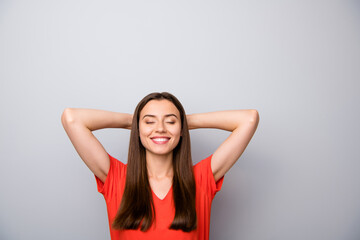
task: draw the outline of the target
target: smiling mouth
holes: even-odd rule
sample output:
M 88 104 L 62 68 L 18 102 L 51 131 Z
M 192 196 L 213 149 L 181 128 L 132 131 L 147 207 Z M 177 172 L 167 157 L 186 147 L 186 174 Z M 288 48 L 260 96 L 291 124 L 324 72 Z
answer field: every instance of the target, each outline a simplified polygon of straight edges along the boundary
M 150 139 L 156 144 L 165 144 L 171 139 L 167 137 L 155 137 Z

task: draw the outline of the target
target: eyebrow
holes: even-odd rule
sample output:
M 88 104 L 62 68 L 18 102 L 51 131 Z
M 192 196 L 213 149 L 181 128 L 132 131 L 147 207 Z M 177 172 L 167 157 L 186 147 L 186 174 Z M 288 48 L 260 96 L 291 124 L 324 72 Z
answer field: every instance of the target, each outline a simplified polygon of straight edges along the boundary
M 145 115 L 142 119 L 144 119 L 146 117 L 155 117 L 153 118 L 157 117 L 154 115 L 149 114 Z M 166 114 L 165 117 L 169 117 L 173 116 L 177 118 L 179 118 L 174 114 Z

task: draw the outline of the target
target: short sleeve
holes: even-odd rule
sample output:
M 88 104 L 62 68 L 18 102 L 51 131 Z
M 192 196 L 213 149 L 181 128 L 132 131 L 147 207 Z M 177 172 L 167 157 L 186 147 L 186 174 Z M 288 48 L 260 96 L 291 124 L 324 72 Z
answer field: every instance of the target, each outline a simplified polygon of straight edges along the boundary
M 120 161 L 108 154 L 110 162 L 110 167 L 105 182 L 103 182 L 95 175 L 94 174 L 95 178 L 98 192 L 104 195 L 105 200 L 107 200 L 112 197 L 115 193 L 117 188 L 121 183 L 123 181 L 125 181 L 126 173 L 126 165 L 124 164 Z
M 198 163 L 194 166 L 194 173 L 195 179 L 197 183 L 211 198 L 212 199 L 215 197 L 216 193 L 220 191 L 224 180 L 224 176 L 221 178 L 216 182 L 215 181 L 211 167 L 211 161 L 212 155 L 204 159 Z

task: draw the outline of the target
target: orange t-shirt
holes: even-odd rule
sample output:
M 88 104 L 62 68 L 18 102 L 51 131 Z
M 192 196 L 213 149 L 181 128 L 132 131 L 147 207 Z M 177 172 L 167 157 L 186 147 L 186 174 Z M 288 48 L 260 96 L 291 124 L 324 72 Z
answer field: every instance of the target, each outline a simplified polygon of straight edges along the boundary
M 224 177 L 216 182 L 213 176 L 210 163 L 212 155 L 193 166 L 196 185 L 196 209 L 198 224 L 196 229 L 190 232 L 184 232 L 181 230 L 176 230 L 168 229 L 173 220 L 175 213 L 175 209 L 172 196 L 172 186 L 164 199 L 159 199 L 153 191 L 152 194 L 156 215 L 154 222 L 150 228 L 145 233 L 139 230 L 116 230 L 112 229 L 111 224 L 117 213 L 122 197 L 125 185 L 126 173 L 127 165 L 109 155 L 110 161 L 110 168 L 105 183 L 95 176 L 98 191 L 104 196 L 106 202 L 108 215 L 111 239 L 114 240 L 145 240 L 149 239 L 166 240 L 170 239 L 183 240 L 208 240 L 209 236 L 211 205 L 213 199 L 216 193 L 221 189 Z

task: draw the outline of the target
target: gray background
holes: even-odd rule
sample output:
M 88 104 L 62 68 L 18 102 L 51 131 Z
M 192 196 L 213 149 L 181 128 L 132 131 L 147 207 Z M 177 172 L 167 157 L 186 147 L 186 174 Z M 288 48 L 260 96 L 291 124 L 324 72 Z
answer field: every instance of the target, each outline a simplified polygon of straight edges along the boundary
M 261 115 L 259 127 L 248 147 L 236 165 L 227 173 L 222 190 L 213 201 L 210 239 L 275 240 L 360 240 L 360 161 L 359 142 L 360 14 L 360 1 L 164 1 L 2 1 L 0 5 L 0 96 L 1 111 L 0 138 L 1 143 L 0 158 L 0 239 L 110 239 L 104 198 L 97 191 L 94 177 L 78 156 L 61 125 L 60 116 L 65 107 L 93 108 L 132 113 L 139 100 L 148 93 L 155 91 L 169 91 L 179 98 L 188 113 L 233 109 L 257 109 Z M 194 163 L 210 155 L 229 134 L 218 130 L 204 130 L 191 131 Z M 126 162 L 129 130 L 107 129 L 94 132 L 110 154 Z

